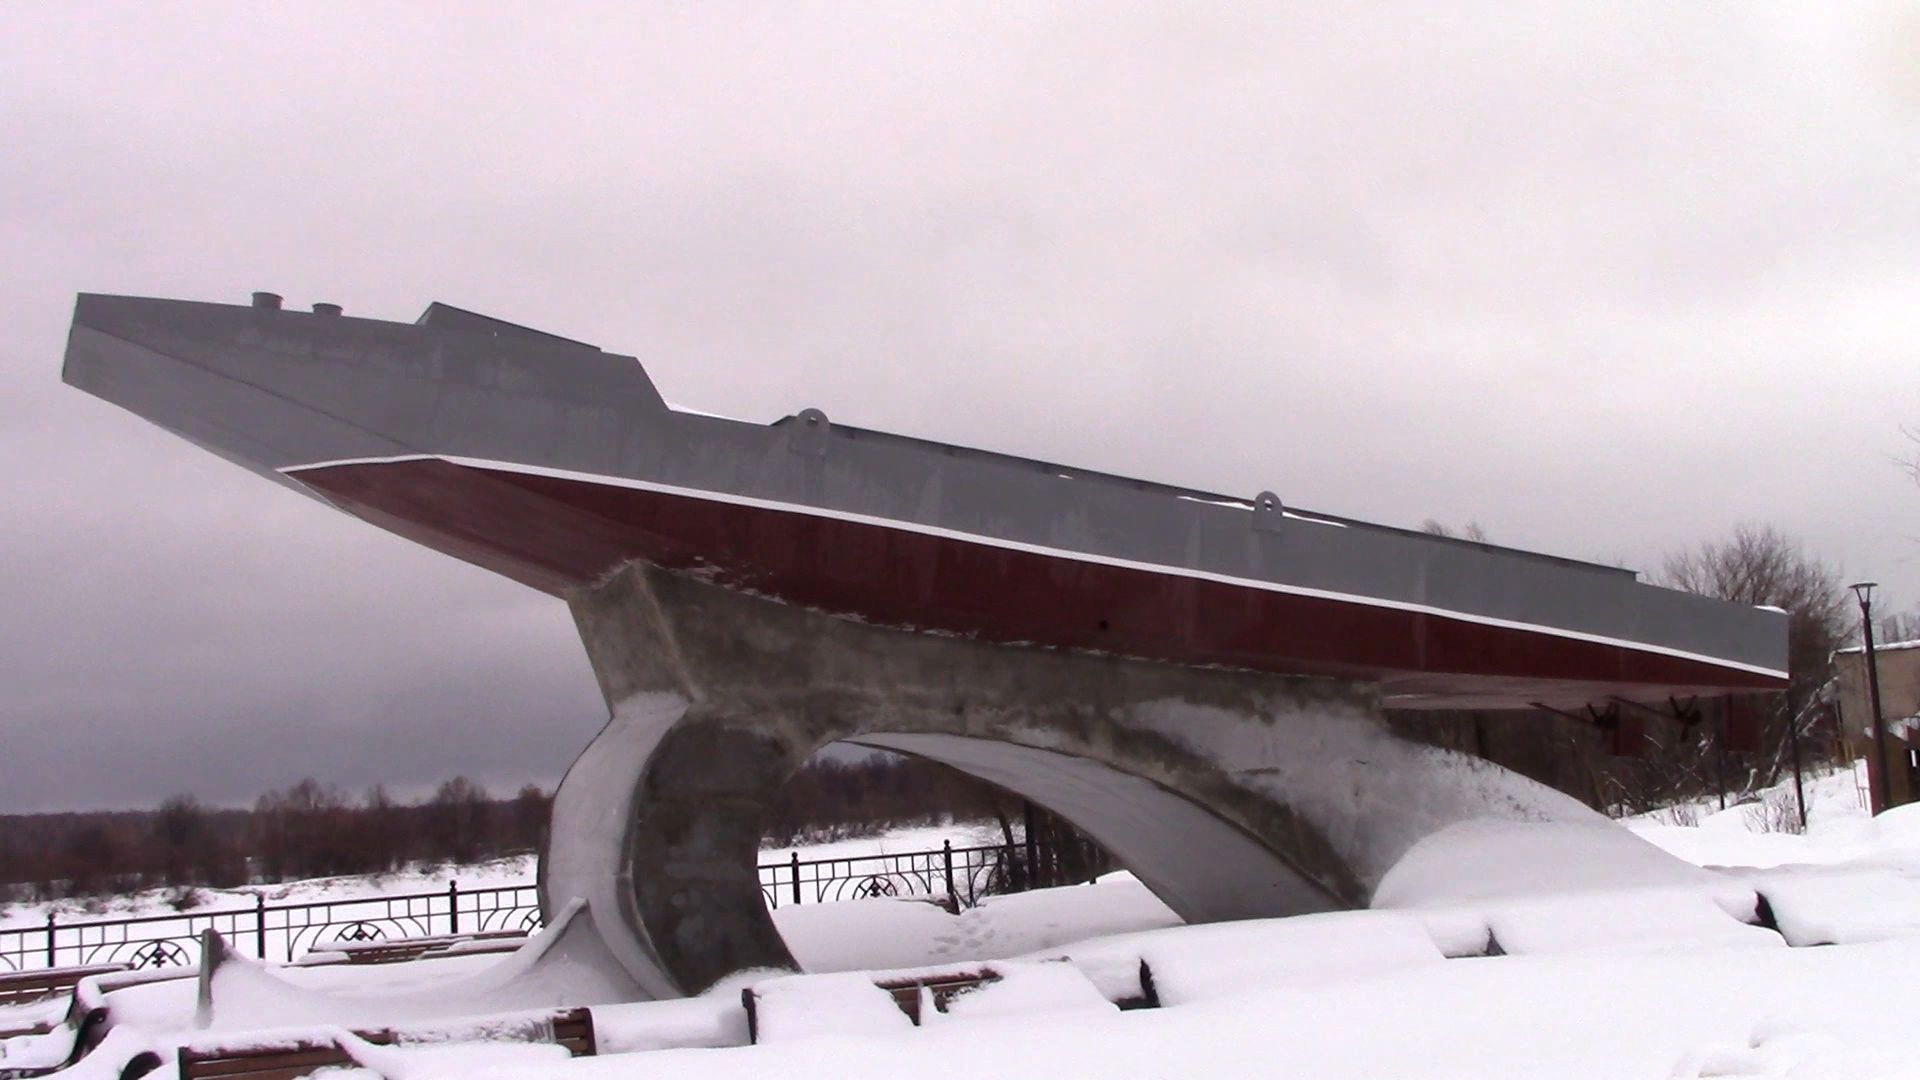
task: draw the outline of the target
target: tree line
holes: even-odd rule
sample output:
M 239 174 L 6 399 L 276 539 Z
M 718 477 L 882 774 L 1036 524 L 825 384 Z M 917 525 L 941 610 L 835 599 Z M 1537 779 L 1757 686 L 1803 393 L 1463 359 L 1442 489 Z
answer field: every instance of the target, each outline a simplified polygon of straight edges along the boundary
M 474 780 L 458 775 L 421 802 L 400 802 L 378 785 L 356 798 L 311 778 L 260 796 L 250 809 L 208 808 L 191 795 L 175 795 L 152 810 L 0 816 L 0 897 L 23 901 L 128 892 L 154 888 L 228 887 L 332 876 L 389 873 L 411 865 L 462 864 L 538 850 L 550 813 L 551 795 L 530 784 L 508 799 L 494 798 Z M 1009 844 L 1029 816 L 1018 797 L 949 767 L 917 758 L 877 754 L 859 761 L 820 757 L 800 769 L 777 794 L 768 811 L 762 842 L 776 847 L 821 842 L 952 820 L 998 822 Z M 1037 810 L 1036 836 L 1070 833 L 1071 827 Z
M 418 802 L 399 802 L 378 785 L 356 799 L 311 778 L 260 796 L 251 809 L 209 808 L 189 794 L 174 795 L 152 810 L 0 816 L 0 886 L 16 900 L 52 899 L 164 887 L 227 887 L 319 877 L 392 872 L 411 864 L 463 863 L 536 849 L 548 816 L 550 796 L 531 784 L 509 799 L 496 799 L 475 781 L 460 775 L 440 785 L 430 797 Z
M 764 845 L 789 846 L 872 835 L 899 827 L 940 824 L 947 821 L 988 821 L 1017 818 L 1021 813 L 1021 800 L 997 787 L 958 770 L 925 759 L 881 753 L 862 759 L 815 758 L 790 778 L 771 802 L 761 833 Z

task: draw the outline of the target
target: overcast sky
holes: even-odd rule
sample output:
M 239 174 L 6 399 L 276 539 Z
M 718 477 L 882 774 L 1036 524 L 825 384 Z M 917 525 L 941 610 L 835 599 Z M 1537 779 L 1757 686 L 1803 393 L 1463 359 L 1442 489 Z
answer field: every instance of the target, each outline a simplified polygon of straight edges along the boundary
M 846 6 L 316 5 L 8 4 L 0 8 L 0 794 L 0 811 L 147 805 L 176 790 L 233 803 L 309 774 L 356 791 L 378 780 L 409 793 L 462 770 L 498 788 L 553 782 L 605 715 L 562 604 L 303 500 L 58 382 L 73 294 L 83 290 L 240 302 L 255 288 L 404 320 L 436 298 L 640 356 L 669 401 L 763 421 L 812 405 L 840 421 L 1037 456 L 1400 524 L 1479 521 L 1497 542 L 1641 567 L 1745 521 L 1775 523 L 1854 576 L 1878 577 L 1893 608 L 1920 600 L 1920 493 L 1894 464 L 1920 406 L 1920 11 L 1907 5 L 1657 4 L 1378 7 L 1372 19 L 1195 8 Z

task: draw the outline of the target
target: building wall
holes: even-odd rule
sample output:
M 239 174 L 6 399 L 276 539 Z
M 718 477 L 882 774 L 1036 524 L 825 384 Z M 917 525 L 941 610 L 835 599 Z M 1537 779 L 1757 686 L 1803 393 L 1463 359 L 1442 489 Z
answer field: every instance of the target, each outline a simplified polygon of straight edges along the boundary
M 1891 804 L 1896 806 L 1920 800 L 1920 769 L 1915 769 L 1915 758 L 1920 755 L 1920 734 L 1901 720 L 1920 716 L 1920 645 L 1905 644 L 1896 647 L 1875 650 L 1883 716 L 1889 724 L 1885 763 L 1876 760 L 1869 718 L 1871 714 L 1864 651 L 1858 648 L 1840 651 L 1834 657 L 1838 682 L 1841 731 L 1856 755 L 1868 762 L 1874 813 L 1882 811 L 1879 772 L 1886 767 Z

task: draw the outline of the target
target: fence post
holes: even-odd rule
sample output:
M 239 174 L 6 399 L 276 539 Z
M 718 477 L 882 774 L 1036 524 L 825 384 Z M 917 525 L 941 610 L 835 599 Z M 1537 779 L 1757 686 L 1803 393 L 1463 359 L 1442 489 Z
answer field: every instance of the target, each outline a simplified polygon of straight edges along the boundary
M 945 885 L 948 897 L 948 906 L 951 912 L 957 915 L 959 911 L 957 896 L 955 892 L 953 873 L 953 856 L 951 838 L 943 840 L 943 858 Z
M 1043 881 L 1040 876 L 1039 857 L 1036 833 L 1036 815 L 1034 805 L 1029 801 L 1023 799 L 1023 833 L 1025 862 L 1024 889 L 1034 889 L 1042 886 Z
M 46 921 L 46 933 L 47 937 L 46 954 L 46 961 L 49 968 L 56 967 L 55 930 L 55 914 L 49 910 Z
M 800 871 L 800 860 L 797 850 L 791 853 L 790 862 L 791 884 L 792 902 L 797 905 L 801 903 Z
M 266 957 L 266 914 L 264 893 L 256 893 L 256 953 L 258 958 L 264 961 Z

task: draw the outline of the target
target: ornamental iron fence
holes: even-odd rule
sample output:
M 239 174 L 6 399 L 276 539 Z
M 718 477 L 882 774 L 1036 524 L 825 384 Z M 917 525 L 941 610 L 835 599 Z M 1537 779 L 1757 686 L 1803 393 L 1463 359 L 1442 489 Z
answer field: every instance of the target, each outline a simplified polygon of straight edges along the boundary
M 463 890 L 455 880 L 442 890 L 409 894 L 273 904 L 257 893 L 251 906 L 107 919 L 62 921 L 51 911 L 43 924 L 0 928 L 0 972 L 121 963 L 137 969 L 199 964 L 202 932 L 214 929 L 238 952 L 285 963 L 334 947 L 422 937 L 538 930 L 542 924 L 536 886 L 529 884 Z M 957 913 L 995 894 L 1087 881 L 1113 867 L 1109 856 L 1089 842 L 956 847 L 803 861 L 795 851 L 788 859 L 758 865 L 761 890 L 769 908 L 882 897 L 926 899 Z

